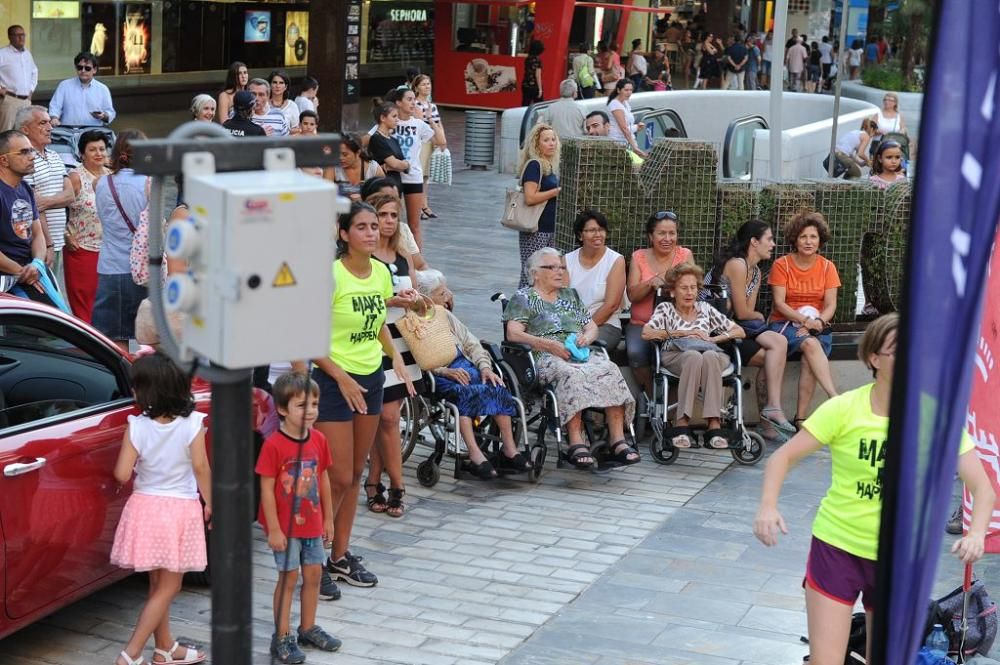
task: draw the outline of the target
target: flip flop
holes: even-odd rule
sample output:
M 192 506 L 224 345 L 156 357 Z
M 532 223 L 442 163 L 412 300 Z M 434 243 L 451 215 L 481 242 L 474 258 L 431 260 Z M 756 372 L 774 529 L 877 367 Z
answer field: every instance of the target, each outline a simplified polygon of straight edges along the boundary
M 796 427 L 786 419 L 780 409 L 773 407 L 766 407 L 760 411 L 760 417 L 780 433 L 794 434 L 796 431 Z M 767 415 L 777 413 L 781 415 L 781 419 L 775 418 L 769 415 Z

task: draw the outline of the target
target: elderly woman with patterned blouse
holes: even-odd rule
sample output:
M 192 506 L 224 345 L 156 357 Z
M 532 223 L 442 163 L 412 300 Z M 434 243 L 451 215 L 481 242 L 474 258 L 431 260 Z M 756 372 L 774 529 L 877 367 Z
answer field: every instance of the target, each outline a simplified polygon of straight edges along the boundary
M 642 331 L 642 339 L 663 344 L 660 364 L 679 377 L 675 430 L 670 442 L 677 448 L 691 448 L 693 440 L 688 424 L 693 413 L 695 400 L 700 390 L 703 396 L 702 416 L 708 422 L 705 437 L 707 447 L 722 449 L 730 447 L 720 423 L 723 393 L 722 374 L 730 363 L 729 357 L 717 344 L 745 337 L 744 329 L 706 302 L 697 300 L 704 277 L 703 269 L 692 263 L 682 263 L 668 273 L 666 286 L 673 300 L 660 303 Z
M 622 464 L 633 464 L 639 461 L 639 455 L 625 437 L 625 424 L 634 417 L 635 403 L 620 371 L 605 355 L 592 353 L 585 359 L 581 359 L 598 335 L 598 329 L 576 291 L 568 287 L 568 276 L 564 258 L 558 250 L 548 247 L 535 251 L 528 260 L 527 267 L 533 285 L 519 290 L 506 306 L 504 313 L 508 341 L 530 345 L 535 358 L 540 381 L 553 385 L 559 404 L 561 424 L 566 426 L 569 446 L 564 458 L 579 469 L 589 469 L 595 461 L 584 439 L 582 412 L 588 408 L 604 408 L 609 432 L 610 451 L 614 460 Z M 569 349 L 574 347 L 585 352 L 579 355 Z

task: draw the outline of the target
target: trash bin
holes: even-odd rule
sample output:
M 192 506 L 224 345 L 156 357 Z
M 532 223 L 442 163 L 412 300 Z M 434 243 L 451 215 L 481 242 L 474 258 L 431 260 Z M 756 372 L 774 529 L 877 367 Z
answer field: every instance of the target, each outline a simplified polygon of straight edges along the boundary
M 496 139 L 495 135 L 497 113 L 490 111 L 476 111 L 470 110 L 465 112 L 465 138 L 464 161 L 467 166 L 474 169 L 485 169 L 494 163 Z

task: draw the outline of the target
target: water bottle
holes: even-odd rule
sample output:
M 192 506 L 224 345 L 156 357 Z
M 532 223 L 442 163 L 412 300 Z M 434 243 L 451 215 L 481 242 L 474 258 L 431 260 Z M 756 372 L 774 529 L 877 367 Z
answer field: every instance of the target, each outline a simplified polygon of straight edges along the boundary
M 949 640 L 941 624 L 935 624 L 932 631 L 925 641 L 924 646 L 930 651 L 933 656 L 944 659 L 947 659 L 948 650 L 950 645 Z

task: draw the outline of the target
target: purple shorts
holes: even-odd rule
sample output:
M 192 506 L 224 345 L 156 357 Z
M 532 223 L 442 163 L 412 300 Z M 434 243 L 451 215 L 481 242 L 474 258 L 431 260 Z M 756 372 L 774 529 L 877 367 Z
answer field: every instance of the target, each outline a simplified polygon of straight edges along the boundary
M 826 597 L 843 604 L 853 606 L 860 593 L 865 610 L 874 610 L 875 594 L 876 562 L 856 556 L 814 537 L 812 539 L 803 586 L 808 586 Z

